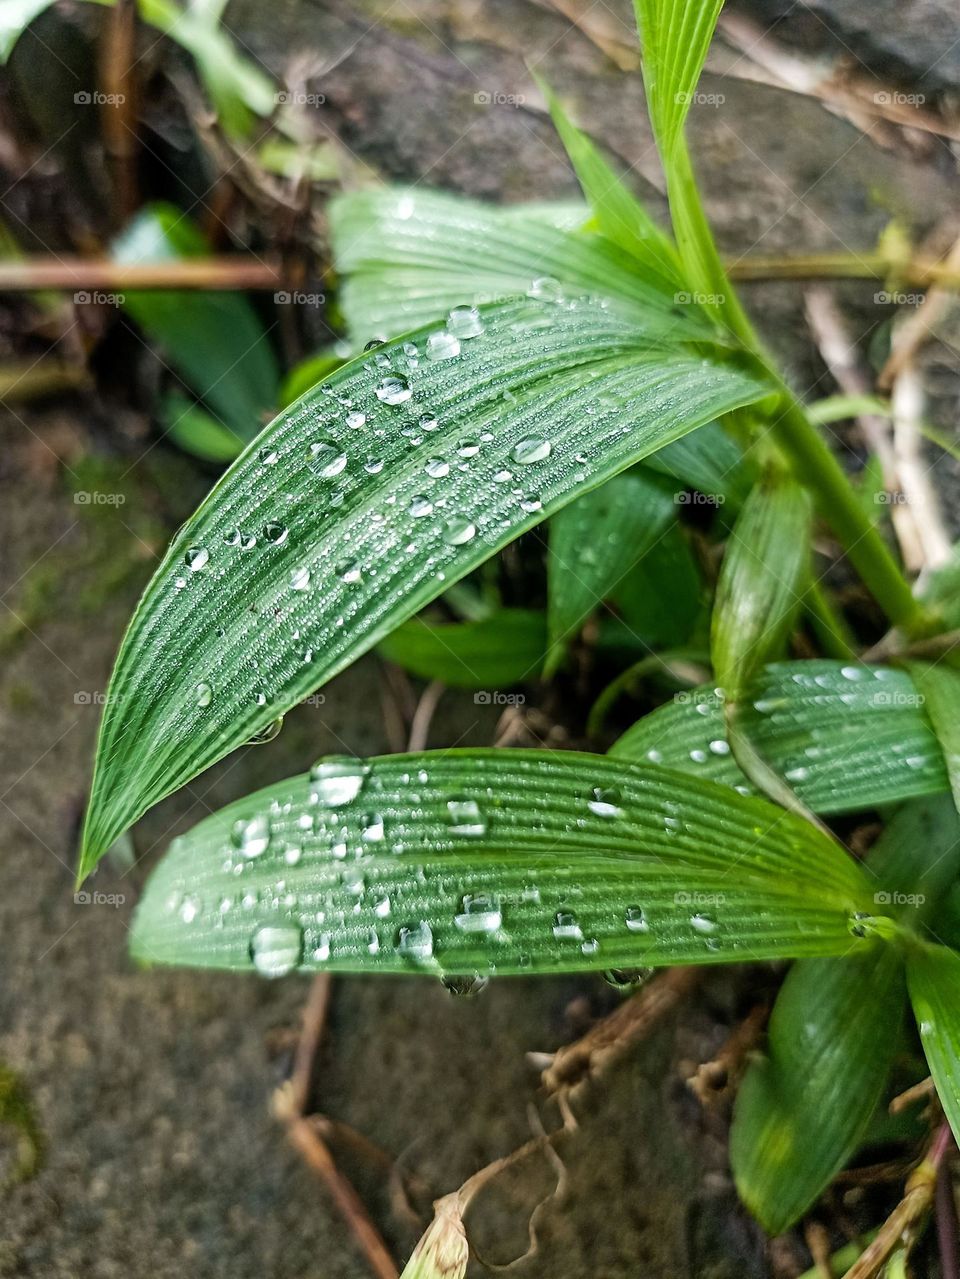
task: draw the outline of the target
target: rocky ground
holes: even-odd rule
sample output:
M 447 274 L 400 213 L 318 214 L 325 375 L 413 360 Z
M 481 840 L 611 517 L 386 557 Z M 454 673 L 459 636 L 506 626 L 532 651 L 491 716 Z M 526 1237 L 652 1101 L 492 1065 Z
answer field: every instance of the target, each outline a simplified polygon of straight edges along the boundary
M 201 496 L 210 478 L 111 418 L 93 400 L 73 400 L 48 410 L 0 410 L 0 827 L 2 835 L 0 1058 L 28 1088 L 47 1147 L 40 1175 L 5 1192 L 0 1217 L 0 1275 L 27 1279 L 212 1278 L 359 1279 L 368 1273 L 341 1221 L 268 1112 L 271 1093 L 289 1070 L 291 1036 L 308 988 L 301 982 L 133 969 L 125 941 L 137 890 L 170 835 L 229 800 L 332 751 L 369 753 L 385 749 L 376 659 L 369 658 L 328 687 L 326 703 L 293 713 L 276 743 L 232 757 L 156 809 L 137 827 L 134 868 L 103 867 L 95 886 L 120 904 L 75 904 L 71 868 L 102 692 L 123 627 L 164 539 Z M 358 158 L 387 176 L 509 201 L 572 194 L 573 177 L 533 95 L 523 57 L 536 60 L 593 135 L 632 169 L 638 190 L 662 205 L 638 76 L 616 65 L 630 59 L 625 12 L 590 10 L 615 58 L 550 6 L 516 0 L 426 0 L 348 5 L 234 0 L 226 21 L 276 75 L 287 69 L 290 49 L 316 51 L 326 119 Z M 683 1083 L 690 1064 L 709 1058 L 735 1011 L 735 984 L 721 974 L 623 1064 L 583 1108 L 580 1136 L 565 1149 L 569 1187 L 540 1214 L 540 1248 L 516 1273 L 553 1279 L 715 1279 L 771 1275 L 771 1252 L 735 1201 L 725 1163 L 722 1122 L 703 1114 Z M 319 1066 L 318 1107 L 364 1132 L 425 1183 L 426 1201 L 529 1137 L 531 1102 L 555 1125 L 525 1053 L 555 1048 L 616 997 L 598 981 L 495 982 L 479 1000 L 455 1001 L 431 982 L 339 980 Z M 721 238 L 730 253 L 868 248 L 891 214 L 922 231 L 955 209 L 960 186 L 948 148 L 932 138 L 875 138 L 812 100 L 712 72 L 702 88 L 723 103 L 693 108 L 694 142 Z M 945 0 L 869 6 L 752 2 L 754 19 L 779 19 L 783 42 L 829 55 L 844 48 L 874 71 L 931 96 L 960 90 L 960 27 Z M 525 1251 L 528 1211 L 554 1183 L 548 1167 L 503 1184 L 477 1208 L 477 1240 L 485 1257 L 502 1262 Z M 830 389 L 805 329 L 798 285 L 753 287 L 749 297 L 798 387 Z M 448 695 L 433 728 L 431 744 L 489 742 L 494 719 L 467 696 Z M 346 1155 L 390 1244 L 404 1256 L 417 1232 L 392 1204 L 383 1174 Z M 859 328 L 878 323 L 871 284 L 842 290 Z M 76 503 L 75 494 L 97 490 L 123 496 L 117 504 Z M 518 104 L 476 103 L 476 94 L 528 97 Z

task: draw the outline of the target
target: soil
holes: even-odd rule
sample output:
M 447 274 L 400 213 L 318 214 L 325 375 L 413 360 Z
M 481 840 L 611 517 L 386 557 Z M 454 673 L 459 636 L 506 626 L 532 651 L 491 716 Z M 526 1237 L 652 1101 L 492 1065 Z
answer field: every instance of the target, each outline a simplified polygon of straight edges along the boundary
M 324 1192 L 293 1152 L 269 1109 L 272 1092 L 287 1075 L 306 982 L 134 968 L 125 952 L 135 895 L 169 838 L 221 804 L 330 753 L 386 750 L 377 659 L 369 657 L 327 687 L 325 704 L 296 711 L 275 743 L 234 755 L 157 808 L 136 827 L 134 867 L 104 864 L 93 887 L 119 904 L 74 902 L 72 876 L 76 824 L 89 778 L 100 698 L 126 621 L 164 540 L 201 497 L 211 478 L 90 399 L 0 413 L 0 646 L 0 827 L 4 860 L 0 913 L 5 962 L 0 980 L 0 1059 L 28 1089 L 46 1147 L 38 1175 L 3 1192 L 0 1275 L 29 1279 L 262 1279 L 363 1279 L 369 1272 Z M 549 6 L 513 0 L 413 0 L 399 5 L 234 1 L 226 21 L 275 75 L 288 70 L 291 50 L 316 49 L 326 120 L 361 161 L 387 177 L 506 200 L 570 196 L 576 188 L 557 141 L 535 102 L 522 57 L 533 56 L 588 130 L 631 170 L 639 192 L 662 208 L 640 84 Z M 564 1147 L 568 1186 L 539 1213 L 539 1247 L 515 1271 L 539 1279 L 752 1279 L 773 1274 L 769 1246 L 736 1201 L 726 1163 L 723 1117 L 704 1113 L 684 1084 L 693 1067 L 710 1056 L 741 1009 L 736 976 L 720 972 L 609 1076 L 580 1109 L 580 1134 Z M 423 1183 L 416 1209 L 530 1137 L 532 1104 L 550 1128 L 559 1123 L 525 1054 L 556 1049 L 619 997 L 598 980 L 495 981 L 479 999 L 455 1000 L 430 981 L 339 979 L 317 1071 L 316 1107 L 358 1128 Z M 959 185 L 952 155 L 937 141 L 885 148 L 814 101 L 711 74 L 702 87 L 724 103 L 694 107 L 693 136 L 711 211 L 728 252 L 868 248 L 892 214 L 920 233 L 956 208 Z M 556 1185 L 552 1166 L 534 1161 L 522 1177 L 507 1178 L 479 1202 L 473 1226 L 482 1255 L 500 1263 L 525 1252 L 529 1212 Z M 810 396 L 831 390 L 804 327 L 799 285 L 754 286 L 748 297 L 796 385 Z M 380 1172 L 347 1150 L 341 1152 L 397 1257 L 405 1257 L 417 1235 Z M 489 743 L 496 718 L 467 694 L 446 694 L 431 732 L 431 745 Z M 897 18 L 900 58 L 882 67 L 922 82 L 924 26 Z M 840 290 L 859 333 L 883 323 L 867 282 Z M 114 506 L 76 503 L 75 494 L 95 487 L 79 458 L 100 459 L 98 486 L 125 499 Z M 622 41 L 630 41 L 627 10 L 602 10 Z M 530 97 L 518 105 L 477 105 L 477 92 Z M 823 39 L 868 40 L 857 23 L 837 34 L 828 22 Z M 875 39 L 862 52 L 876 62 Z

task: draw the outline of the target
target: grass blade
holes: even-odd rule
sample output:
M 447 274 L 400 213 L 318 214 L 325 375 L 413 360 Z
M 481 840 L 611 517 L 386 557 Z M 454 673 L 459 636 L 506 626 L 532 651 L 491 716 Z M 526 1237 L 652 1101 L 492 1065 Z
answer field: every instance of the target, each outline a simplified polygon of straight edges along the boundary
M 960 673 L 946 666 L 914 661 L 907 663 L 908 671 L 925 704 L 925 708 L 942 749 L 954 802 L 960 812 Z
M 410 619 L 379 644 L 378 649 L 382 656 L 421 678 L 438 680 L 456 687 L 486 690 L 488 696 L 478 699 L 481 704 L 492 702 L 495 691 L 537 676 L 546 648 L 546 620 L 543 613 L 533 610 L 503 608 L 481 620 L 449 623 L 432 623 L 422 618 Z
M 770 664 L 755 678 L 742 702 L 742 722 L 759 754 L 786 779 L 804 804 L 820 814 L 849 812 L 948 790 L 948 781 L 943 757 L 917 689 L 907 673 L 898 670 L 817 659 Z M 673 701 L 639 720 L 610 749 L 615 757 L 656 762 L 748 790 L 749 782 L 732 758 L 727 740 L 723 701 L 712 684 L 676 696 Z
M 107 696 L 81 862 L 82 874 L 144 810 L 257 733 L 523 531 L 658 447 L 763 392 L 764 386 L 737 370 L 677 351 L 660 359 L 616 308 L 585 300 L 575 308 L 529 300 L 486 308 L 456 359 L 423 358 L 438 330 L 414 332 L 344 366 L 276 419 L 230 469 L 175 538 L 143 597 L 123 643 Z
M 910 997 L 925 1054 L 945 1113 L 955 1137 L 960 1141 L 960 954 L 945 947 L 923 944 L 913 949 L 908 956 L 907 974 Z
M 808 824 L 771 805 L 680 774 L 577 753 L 508 750 L 457 750 L 369 760 L 336 758 L 223 809 L 174 843 L 150 879 L 138 909 L 132 937 L 133 953 L 145 961 L 279 972 L 296 967 L 334 971 L 523 974 L 684 963 L 714 963 L 811 954 L 841 954 L 871 946 L 861 914 L 875 911 L 869 886 L 860 868 L 833 842 Z

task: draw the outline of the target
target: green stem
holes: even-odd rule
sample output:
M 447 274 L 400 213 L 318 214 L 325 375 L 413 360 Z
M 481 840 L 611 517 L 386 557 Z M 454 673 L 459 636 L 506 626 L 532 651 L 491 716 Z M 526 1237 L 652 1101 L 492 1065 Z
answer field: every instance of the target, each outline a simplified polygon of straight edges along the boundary
M 856 658 L 858 650 L 856 639 L 842 615 L 833 606 L 829 598 L 817 581 L 811 581 L 805 596 L 805 607 L 812 626 L 826 655 L 841 660 L 849 661 Z

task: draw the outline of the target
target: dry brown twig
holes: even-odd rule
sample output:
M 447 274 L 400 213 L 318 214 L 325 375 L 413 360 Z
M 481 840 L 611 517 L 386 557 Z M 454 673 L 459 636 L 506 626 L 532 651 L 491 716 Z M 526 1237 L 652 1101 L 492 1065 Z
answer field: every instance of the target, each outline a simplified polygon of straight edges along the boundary
M 767 1003 L 756 1004 L 750 1012 L 731 1032 L 714 1059 L 699 1066 L 696 1072 L 688 1081 L 688 1085 L 704 1106 L 714 1105 L 734 1092 L 747 1064 L 749 1055 L 756 1045 L 764 1031 L 770 1010 Z

